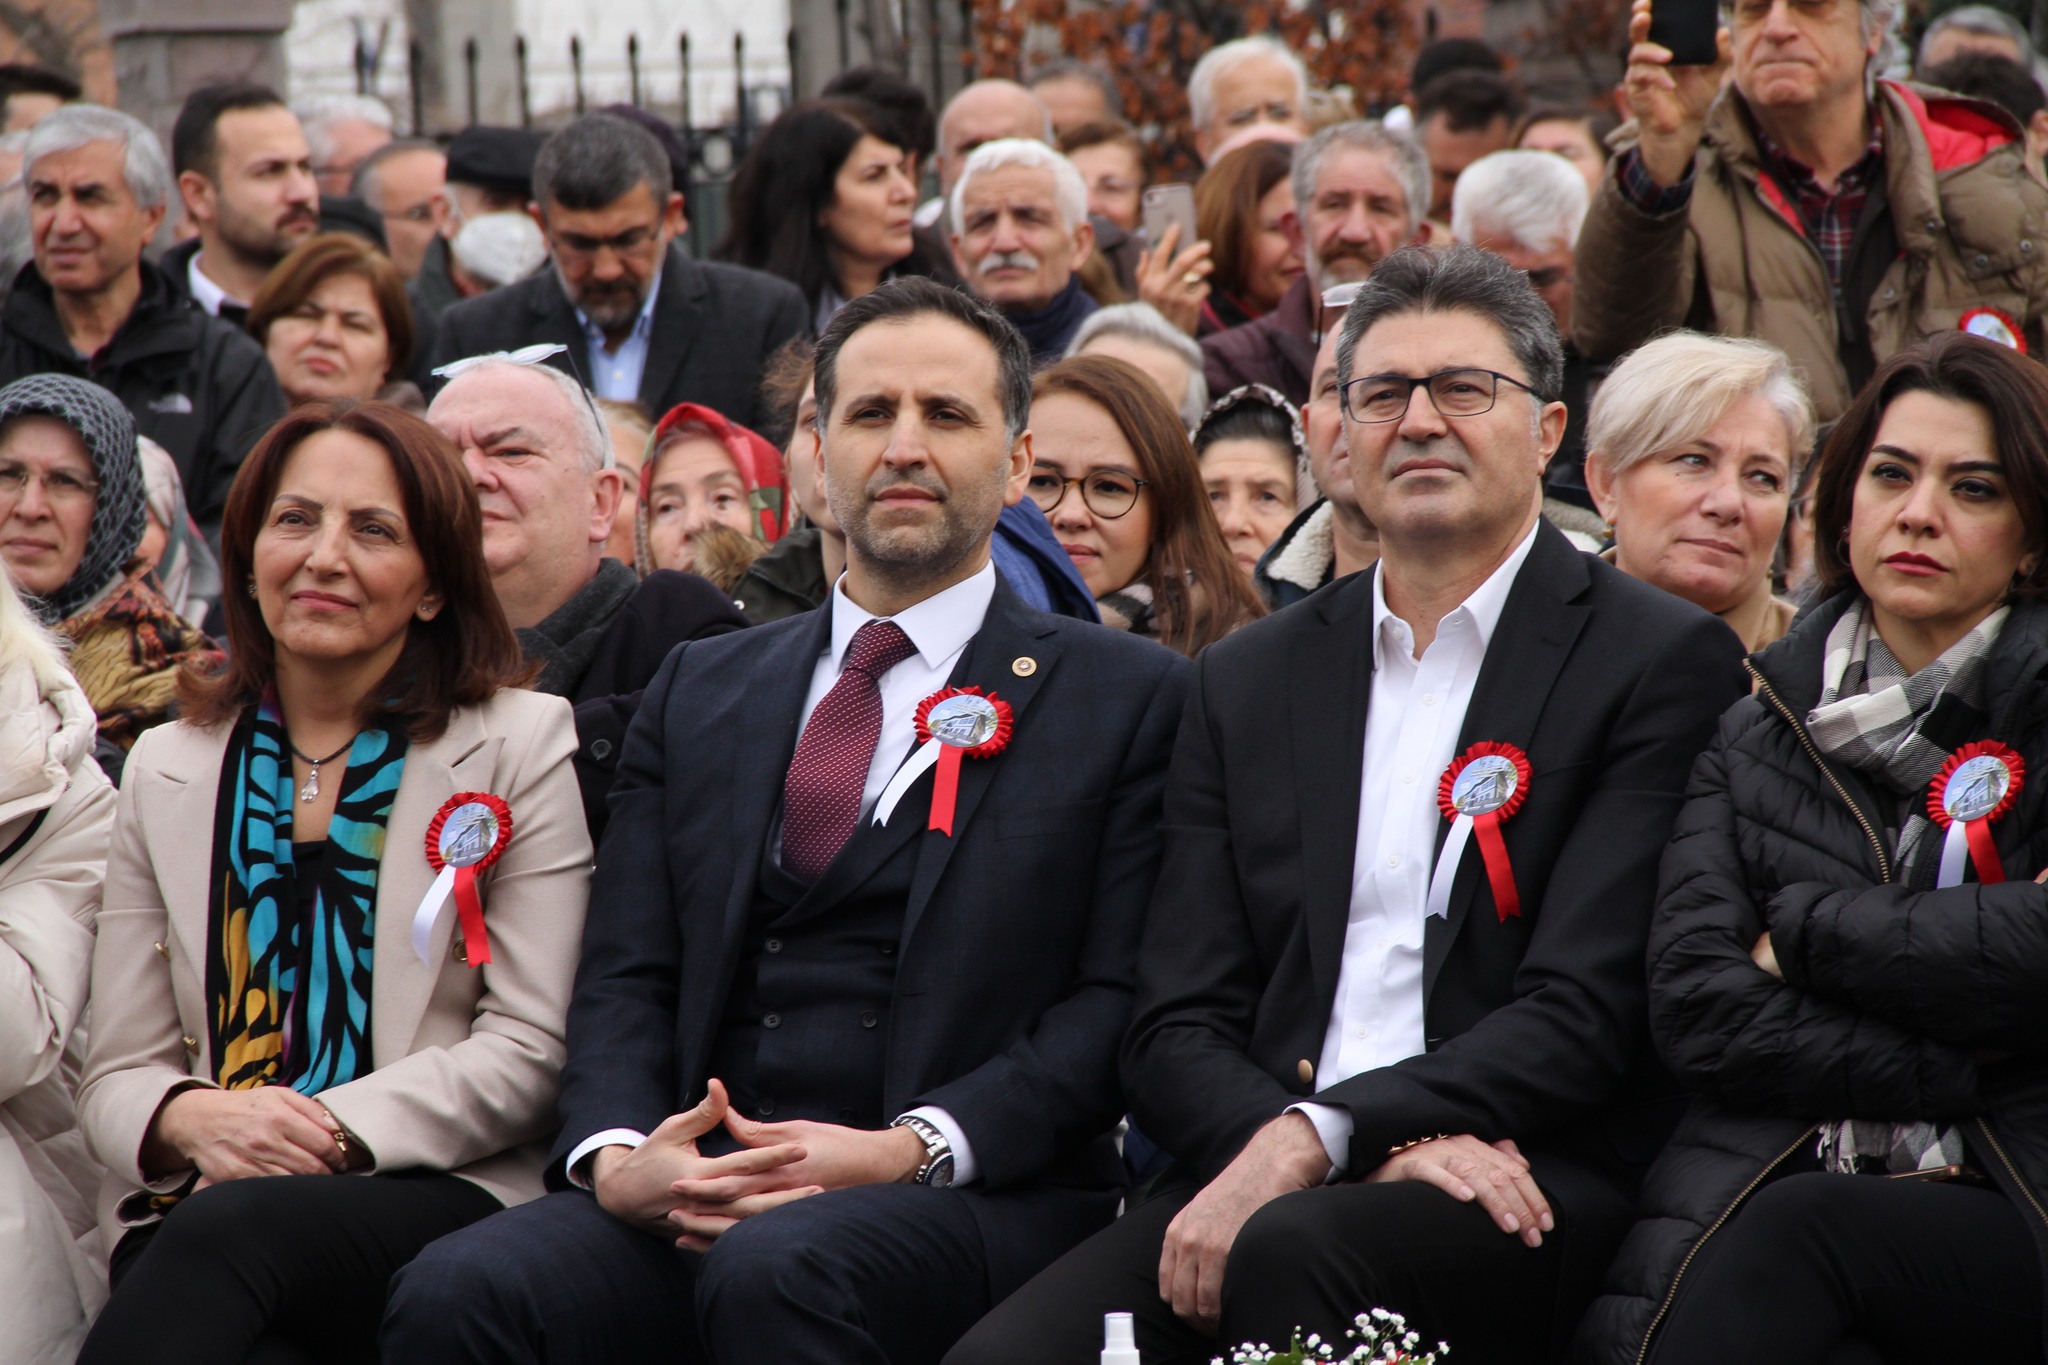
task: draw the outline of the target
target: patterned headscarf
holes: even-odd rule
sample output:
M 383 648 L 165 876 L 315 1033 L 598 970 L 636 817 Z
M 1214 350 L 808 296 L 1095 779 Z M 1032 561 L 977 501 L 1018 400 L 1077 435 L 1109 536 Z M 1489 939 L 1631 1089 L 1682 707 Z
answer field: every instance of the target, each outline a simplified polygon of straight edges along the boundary
M 1289 442 L 1296 461 L 1297 511 L 1304 510 L 1321 497 L 1312 473 L 1301 411 L 1276 389 L 1262 383 L 1253 383 L 1237 387 L 1213 401 L 1191 435 L 1198 454 L 1207 447 L 1202 437 L 1212 424 L 1237 407 L 1248 404 L 1273 408 L 1286 420 Z
M 643 576 L 659 566 L 653 563 L 649 541 L 651 494 L 659 463 L 659 451 L 669 435 L 681 427 L 701 427 L 726 447 L 747 490 L 749 510 L 755 513 L 758 538 L 772 546 L 789 528 L 792 508 L 781 452 L 752 430 L 731 421 L 712 408 L 686 402 L 670 410 L 661 420 L 647 443 L 635 512 L 635 567 Z
M 154 571 L 160 591 L 176 615 L 191 623 L 202 623 L 221 593 L 219 563 L 190 515 L 175 460 L 162 446 L 144 435 L 136 441 L 143 465 L 149 513 L 166 529 L 166 541 Z
M 35 374 L 0 388 L 0 428 L 16 417 L 33 414 L 51 417 L 71 427 L 81 438 L 92 461 L 99 486 L 83 556 L 70 578 L 47 597 L 30 600 L 37 615 L 46 626 L 71 618 L 119 580 L 141 544 L 146 524 L 146 494 L 133 417 L 111 392 L 87 381 L 59 374 Z

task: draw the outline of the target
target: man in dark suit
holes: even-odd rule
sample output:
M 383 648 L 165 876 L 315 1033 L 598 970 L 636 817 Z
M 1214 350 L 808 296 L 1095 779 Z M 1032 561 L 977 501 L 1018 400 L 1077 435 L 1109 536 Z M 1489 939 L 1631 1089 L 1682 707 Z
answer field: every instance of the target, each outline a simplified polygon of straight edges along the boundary
M 957 1347 L 949 1362 L 1092 1362 L 1104 1310 L 1132 1310 L 1147 1365 L 1206 1360 L 1243 1340 L 1285 1343 L 1296 1328 L 1339 1342 L 1355 1315 L 1380 1306 L 1406 1314 L 1427 1341 L 1449 1340 L 1458 1362 L 1541 1361 L 1570 1330 L 1628 1219 L 1634 1184 L 1670 1117 L 1647 1037 L 1643 962 L 1656 870 L 1692 761 L 1743 687 L 1736 638 L 1716 619 L 1577 552 L 1539 517 L 1542 471 L 1564 428 L 1558 335 L 1526 278 L 1486 252 L 1398 251 L 1377 268 L 1347 313 L 1337 359 L 1355 489 L 1382 538 L 1379 563 L 1214 646 L 1199 660 L 1170 778 L 1163 869 L 1141 958 L 1138 1007 L 1123 1066 L 1135 1123 L 1177 1161 L 1148 1200 L 1023 1290 Z M 1464 803 L 1450 822 L 1438 810 L 1440 784 Z
M 390 1359 L 460 1361 L 931 1362 L 995 1302 L 1111 1218 L 1121 1189 L 1111 1131 L 1123 1106 L 1115 1072 L 1142 923 L 1158 864 L 1158 805 L 1184 692 L 1185 662 L 1150 643 L 1026 608 L 997 581 L 987 548 L 1001 506 L 1020 498 L 1031 467 L 1028 348 L 987 304 L 917 277 L 888 284 L 841 310 L 821 342 L 817 361 L 826 495 L 848 539 L 848 566 L 826 609 L 673 651 L 634 722 L 613 796 L 573 1006 L 552 1195 L 436 1244 L 396 1284 L 383 1342 Z M 912 721 L 922 702 L 948 688 L 979 687 L 997 731 L 953 736 L 990 746 L 924 767 L 946 744 L 919 744 Z
M 768 358 L 783 342 L 809 328 L 809 313 L 795 285 L 756 270 L 693 260 L 675 239 L 687 226 L 683 198 L 674 189 L 669 160 L 655 136 L 636 124 L 609 114 L 591 114 L 554 133 L 542 147 L 533 170 L 533 191 L 554 268 L 449 308 L 442 316 L 431 365 L 476 354 L 550 342 L 567 348 L 551 362 L 581 376 L 600 397 L 637 402 L 657 417 L 684 401 L 703 404 L 744 425 L 756 425 L 759 377 Z

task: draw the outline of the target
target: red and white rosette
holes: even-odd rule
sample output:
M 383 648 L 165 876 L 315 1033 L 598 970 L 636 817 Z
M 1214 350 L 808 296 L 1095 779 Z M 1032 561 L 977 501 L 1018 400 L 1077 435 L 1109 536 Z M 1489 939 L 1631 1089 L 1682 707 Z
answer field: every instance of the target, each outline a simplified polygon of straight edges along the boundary
M 914 716 L 919 747 L 889 781 L 875 807 L 874 824 L 886 824 L 903 795 L 927 769 L 936 769 L 928 827 L 952 837 L 962 759 L 989 759 L 1003 752 L 1012 738 L 1014 718 L 1013 708 L 992 692 L 985 694 L 978 687 L 946 688 L 921 700 Z
M 1971 308 L 1960 315 L 1957 324 L 1958 330 L 1992 341 L 2024 354 L 2028 351 L 2023 329 L 2013 316 L 1995 307 L 1981 306 Z
M 1996 740 L 1984 740 L 1965 745 L 1950 756 L 1930 784 L 1926 805 L 1931 819 L 1946 830 L 1937 885 L 1946 888 L 1962 884 L 1965 859 L 1974 866 L 1980 884 L 2004 881 L 2003 867 L 1989 827 L 2011 809 L 2024 786 L 2025 766 L 2020 754 Z
M 1532 773 L 1527 755 L 1514 744 L 1480 740 L 1453 761 L 1441 776 L 1437 793 L 1440 812 L 1452 823 L 1430 881 L 1426 914 L 1447 917 L 1451 887 L 1467 841 L 1476 835 L 1500 922 L 1522 914 L 1509 856 L 1499 826 L 1519 811 L 1527 799 Z
M 491 961 L 478 884 L 478 876 L 498 860 L 513 835 L 513 816 L 507 804 L 494 794 L 469 792 L 453 795 L 433 818 L 425 837 L 426 859 L 437 875 L 414 917 L 411 939 L 421 963 L 427 963 L 430 934 L 444 902 L 454 896 L 468 964 L 473 970 Z

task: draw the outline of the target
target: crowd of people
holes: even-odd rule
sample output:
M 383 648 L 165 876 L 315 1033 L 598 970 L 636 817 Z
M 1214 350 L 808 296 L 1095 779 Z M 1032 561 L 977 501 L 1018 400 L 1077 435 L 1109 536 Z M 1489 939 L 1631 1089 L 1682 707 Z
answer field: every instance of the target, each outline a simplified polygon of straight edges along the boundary
M 760 130 L 732 179 L 723 239 L 692 253 L 687 142 L 651 113 L 616 105 L 557 127 L 401 139 L 379 102 L 220 83 L 190 94 L 169 142 L 50 71 L 0 71 L 0 813 L 0 1365 L 341 1361 L 1082 1364 L 1121 1312 L 1147 1365 L 1229 1358 L 1240 1343 L 1337 1342 L 1359 1313 L 1391 1309 L 1466 1362 L 1814 1365 L 2048 1357 L 2048 1113 L 2035 1114 L 2048 794 L 2048 106 L 2026 29 L 1976 5 L 1944 14 L 1895 80 L 1890 0 L 1737 0 L 1710 64 L 1677 64 L 1636 0 L 1618 105 L 1533 103 L 1500 53 L 1466 38 L 1423 48 L 1404 104 L 1365 118 L 1270 35 L 1219 44 L 1191 72 L 1192 217 L 1153 218 L 1159 172 L 1112 79 L 1083 61 L 968 85 L 941 109 L 889 70 L 852 69 Z

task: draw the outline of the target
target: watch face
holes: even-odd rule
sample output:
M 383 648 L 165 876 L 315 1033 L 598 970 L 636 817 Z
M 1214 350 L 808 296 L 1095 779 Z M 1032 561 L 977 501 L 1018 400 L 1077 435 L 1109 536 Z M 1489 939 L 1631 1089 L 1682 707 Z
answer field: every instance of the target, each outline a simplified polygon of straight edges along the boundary
M 927 1175 L 925 1183 L 934 1188 L 947 1188 L 952 1185 L 954 1177 L 955 1160 L 950 1151 L 933 1163 Z

